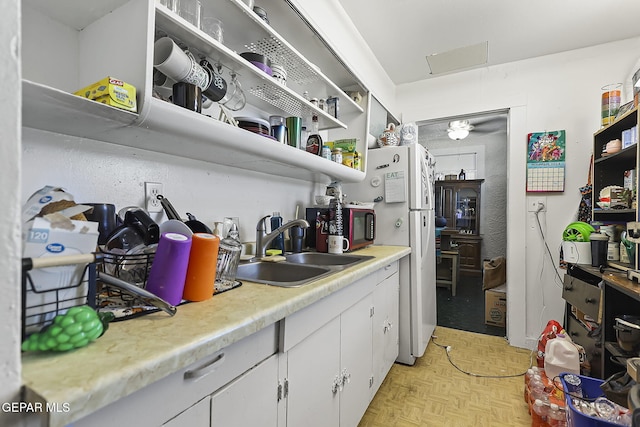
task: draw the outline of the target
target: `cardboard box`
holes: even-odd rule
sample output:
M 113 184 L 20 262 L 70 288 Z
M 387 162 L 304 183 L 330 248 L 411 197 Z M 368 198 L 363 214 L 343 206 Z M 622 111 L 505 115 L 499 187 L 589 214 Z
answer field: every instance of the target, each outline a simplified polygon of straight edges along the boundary
M 631 129 L 627 129 L 622 131 L 622 148 L 626 148 L 632 145 L 633 143 L 633 130 Z
M 74 94 L 80 96 L 122 109 L 137 112 L 136 93 L 136 88 L 131 85 L 113 77 L 107 77 L 74 93 Z
M 327 145 L 332 149 L 335 148 L 341 148 L 343 151 L 343 155 L 346 153 L 355 153 L 357 143 L 357 139 L 353 138 L 349 139 L 342 139 L 333 141 L 329 141 L 324 144 Z
M 485 291 L 485 324 L 493 326 L 504 327 L 506 326 L 506 284 Z

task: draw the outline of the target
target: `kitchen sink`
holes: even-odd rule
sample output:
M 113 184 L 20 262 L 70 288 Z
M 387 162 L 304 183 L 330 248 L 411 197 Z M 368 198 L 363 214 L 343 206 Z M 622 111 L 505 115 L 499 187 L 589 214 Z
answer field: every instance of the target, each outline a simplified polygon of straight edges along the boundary
M 368 256 L 344 254 L 332 254 L 316 252 L 304 252 L 300 253 L 286 254 L 286 261 L 290 263 L 329 266 L 348 266 L 373 258 L 372 256 Z
M 284 262 L 253 262 L 239 265 L 236 276 L 239 280 L 243 280 L 283 287 L 298 287 L 325 276 L 334 272 L 330 268 L 319 266 L 303 265 Z
M 236 276 L 239 280 L 243 280 L 283 287 L 299 287 L 374 257 L 368 256 L 346 254 L 342 255 L 312 252 L 305 252 L 301 253 L 286 254 L 284 262 L 269 262 L 259 261 L 240 264 Z

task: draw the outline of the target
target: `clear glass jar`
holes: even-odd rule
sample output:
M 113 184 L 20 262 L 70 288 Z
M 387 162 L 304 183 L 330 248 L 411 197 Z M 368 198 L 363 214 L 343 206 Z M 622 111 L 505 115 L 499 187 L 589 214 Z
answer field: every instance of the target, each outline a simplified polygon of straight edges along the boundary
M 242 249 L 242 246 L 239 240 L 239 233 L 236 224 L 232 224 L 231 229 L 226 237 L 220 241 L 217 261 L 216 274 L 216 282 L 220 283 L 224 286 L 233 286 L 235 282 L 238 266 Z

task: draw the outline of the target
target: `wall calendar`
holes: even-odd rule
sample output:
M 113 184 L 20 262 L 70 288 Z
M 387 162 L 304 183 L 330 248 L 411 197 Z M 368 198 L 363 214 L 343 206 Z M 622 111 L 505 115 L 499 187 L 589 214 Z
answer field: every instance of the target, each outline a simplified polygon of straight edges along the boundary
M 527 177 L 526 192 L 560 192 L 564 191 L 565 173 L 565 153 L 566 147 L 565 130 L 551 132 L 533 133 L 528 134 L 527 139 L 528 148 L 527 151 Z

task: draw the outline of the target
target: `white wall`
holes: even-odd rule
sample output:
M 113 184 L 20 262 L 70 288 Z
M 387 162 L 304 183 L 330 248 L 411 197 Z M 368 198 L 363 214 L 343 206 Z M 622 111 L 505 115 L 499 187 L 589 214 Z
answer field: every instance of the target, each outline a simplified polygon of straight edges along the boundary
M 187 211 L 212 228 L 215 221 L 222 221 L 225 216 L 239 217 L 241 240 L 254 242 L 257 220 L 263 216 L 279 210 L 285 222 L 294 218 L 296 205 L 302 208 L 313 204 L 313 194 L 324 194 L 324 185 L 231 168 L 219 165 L 90 140 L 25 129 L 23 137 L 22 198 L 23 202 L 35 191 L 46 185 L 60 186 L 73 195 L 77 203 L 114 203 L 117 210 L 129 206 L 144 206 L 144 181 L 162 182 L 164 195 L 184 219 Z M 161 222 L 167 220 L 165 213 L 151 215 L 154 220 Z
M 580 197 L 578 188 L 586 183 L 593 133 L 599 129 L 601 86 L 614 82 L 622 82 L 629 74 L 640 54 L 640 37 L 628 40 L 497 66 L 450 75 L 397 87 L 397 103 L 405 121 L 416 121 L 510 108 L 508 152 L 508 237 L 507 250 L 508 266 L 519 266 L 508 270 L 508 336 L 511 344 L 530 348 L 549 318 L 562 321 L 564 306 L 554 266 L 557 262 L 562 232 L 568 223 L 574 221 Z M 553 265 L 547 254 L 534 215 L 526 211 L 526 133 L 566 129 L 566 168 L 565 191 L 560 194 L 544 194 L 547 198 L 547 213 L 540 216 L 543 231 L 554 258 Z
M 18 401 L 21 383 L 20 370 L 20 272 L 19 255 L 16 249 L 20 246 L 19 205 L 20 183 L 17 179 L 20 165 L 20 126 L 19 122 L 21 101 L 20 71 L 19 0 L 0 1 L 0 91 L 2 98 L 0 105 L 0 187 L 0 197 L 3 207 L 2 219 L 0 223 L 0 271 L 2 275 L 0 282 L 0 385 L 0 403 Z M 11 414 L 0 411 L 0 426 L 17 425 L 17 420 L 9 418 Z

